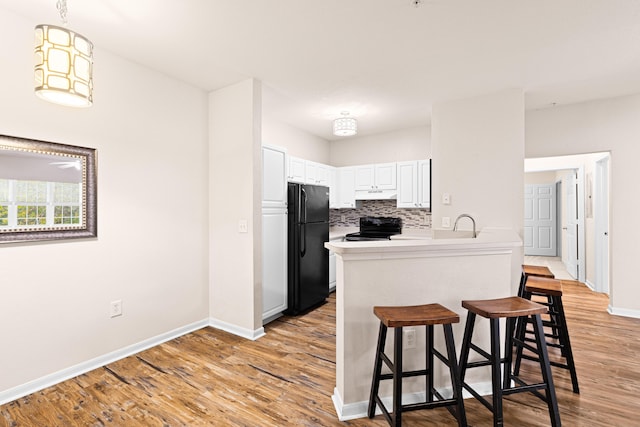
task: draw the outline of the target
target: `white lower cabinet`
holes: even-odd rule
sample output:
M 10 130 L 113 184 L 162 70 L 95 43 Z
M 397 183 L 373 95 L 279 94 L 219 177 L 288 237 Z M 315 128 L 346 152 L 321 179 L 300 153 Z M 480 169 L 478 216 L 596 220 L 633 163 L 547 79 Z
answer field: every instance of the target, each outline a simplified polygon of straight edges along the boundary
M 262 240 L 263 294 L 263 321 L 267 322 L 276 318 L 287 308 L 287 282 L 288 278 L 287 269 L 287 210 L 280 208 L 262 208 L 262 220 L 263 236 Z

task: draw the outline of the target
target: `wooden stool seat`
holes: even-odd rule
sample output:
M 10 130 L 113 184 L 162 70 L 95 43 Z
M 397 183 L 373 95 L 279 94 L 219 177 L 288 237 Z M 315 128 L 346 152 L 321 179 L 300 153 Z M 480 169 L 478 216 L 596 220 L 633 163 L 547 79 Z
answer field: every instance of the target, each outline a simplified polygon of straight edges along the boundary
M 517 296 L 522 297 L 524 296 L 524 288 L 527 281 L 529 277 L 542 277 L 547 278 L 554 279 L 555 277 L 548 267 L 544 266 L 530 265 L 522 264 L 522 272 L 518 290 Z
M 525 289 L 527 292 L 554 296 L 562 296 L 563 293 L 562 284 L 560 280 L 543 277 L 532 276 L 528 278 L 525 285 Z
M 548 356 L 541 315 L 548 312 L 547 306 L 517 296 L 487 300 L 462 301 L 462 306 L 468 310 L 459 364 L 462 387 L 493 413 L 493 427 L 504 426 L 503 405 L 503 396 L 523 392 L 530 392 L 547 403 L 552 427 L 561 427 L 560 415 Z M 513 353 L 512 348 L 517 345 L 535 351 L 537 355 L 543 381 L 537 383 L 527 383 L 512 371 Z M 490 401 L 465 381 L 467 369 L 491 366 L 491 375 L 492 391 Z M 473 343 L 473 332 L 477 316 L 488 318 L 490 328 L 490 350 L 488 351 Z M 533 324 L 535 348 L 514 335 L 516 324 L 524 325 L 530 319 Z M 500 323 L 502 318 L 506 318 L 505 355 L 501 357 L 501 348 Z M 480 356 L 480 360 L 470 361 L 469 358 L 471 349 Z
M 498 299 L 469 301 L 462 301 L 462 307 L 476 314 L 489 319 L 502 318 L 508 318 L 528 316 L 547 313 L 548 309 L 543 305 L 518 297 L 507 297 Z
M 554 274 L 550 271 L 548 267 L 544 266 L 531 265 L 527 265 L 523 264 L 522 269 L 523 273 L 529 276 L 534 276 L 550 278 L 555 278 Z
M 421 326 L 443 324 L 459 323 L 460 319 L 458 314 L 437 303 L 435 304 L 429 304 L 413 306 L 375 306 L 373 310 L 375 314 L 385 326 L 394 328 L 398 327 L 415 326 Z
M 452 413 L 458 422 L 459 427 L 467 426 L 459 367 L 457 360 L 452 325 L 460 321 L 458 314 L 439 304 L 426 304 L 413 306 L 375 306 L 372 311 L 380 320 L 370 397 L 367 414 L 369 418 L 374 418 L 377 406 L 392 427 L 402 426 L 402 413 L 408 411 L 446 407 Z M 425 369 L 403 371 L 403 327 L 414 327 L 425 326 Z M 425 401 L 402 405 L 402 378 L 420 376 L 425 377 Z M 434 386 L 434 361 L 436 357 L 448 368 L 453 392 L 451 398 L 445 398 Z M 379 395 L 379 388 L 381 380 L 393 380 L 393 398 L 391 411 L 386 407 Z M 434 347 L 434 325 L 442 325 L 446 348 L 446 356 Z M 387 328 L 394 328 L 393 360 L 385 353 Z M 382 373 L 383 363 L 390 369 L 390 373 Z

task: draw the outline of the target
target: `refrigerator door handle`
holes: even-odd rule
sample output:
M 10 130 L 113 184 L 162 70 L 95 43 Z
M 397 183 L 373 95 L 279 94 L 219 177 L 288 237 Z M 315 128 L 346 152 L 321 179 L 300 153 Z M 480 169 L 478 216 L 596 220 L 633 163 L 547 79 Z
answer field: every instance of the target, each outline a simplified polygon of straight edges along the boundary
M 299 236 L 300 240 L 299 244 L 300 250 L 300 256 L 304 256 L 306 253 L 306 229 L 307 207 L 307 195 L 305 189 L 300 185 L 299 210 L 298 214 L 299 216 L 299 222 L 300 232 Z
M 301 218 L 299 222 L 304 223 L 306 223 L 307 215 L 307 195 L 305 190 L 302 186 L 300 187 L 301 191 L 300 203 L 301 205 L 299 209 L 299 214 Z

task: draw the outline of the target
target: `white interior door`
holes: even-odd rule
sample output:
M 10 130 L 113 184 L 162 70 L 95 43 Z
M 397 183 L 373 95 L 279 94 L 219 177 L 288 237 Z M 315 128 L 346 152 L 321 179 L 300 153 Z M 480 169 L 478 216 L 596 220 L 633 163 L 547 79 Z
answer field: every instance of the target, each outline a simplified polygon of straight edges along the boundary
M 576 173 L 572 172 L 566 176 L 563 185 L 565 192 L 565 201 L 564 205 L 566 209 L 564 218 L 566 222 L 563 226 L 566 244 L 566 249 L 563 253 L 563 261 L 568 272 L 574 279 L 578 279 L 578 206 Z
M 609 294 L 609 156 L 596 162 L 595 203 L 594 211 L 595 219 L 595 272 L 596 278 L 595 291 Z
M 556 227 L 556 207 L 555 184 L 531 184 L 525 186 L 525 193 L 524 250 L 525 255 L 550 256 L 557 256 Z

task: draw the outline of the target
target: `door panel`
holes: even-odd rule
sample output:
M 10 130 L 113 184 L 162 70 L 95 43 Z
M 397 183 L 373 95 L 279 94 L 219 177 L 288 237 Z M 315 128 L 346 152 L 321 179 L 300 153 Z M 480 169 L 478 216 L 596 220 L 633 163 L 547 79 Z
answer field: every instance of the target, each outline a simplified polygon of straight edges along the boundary
M 568 272 L 572 277 L 577 279 L 578 275 L 578 221 L 577 198 L 577 190 L 576 177 L 575 172 L 568 175 L 565 179 L 566 185 L 564 185 L 565 191 L 565 198 L 566 214 L 565 218 L 566 224 L 563 228 L 565 232 L 566 248 L 566 255 L 563 259 L 566 268 Z
M 524 229 L 524 245 L 525 255 L 552 256 L 557 256 L 556 229 L 556 217 L 555 184 L 533 184 L 525 186 L 525 199 L 524 212 L 525 216 Z

